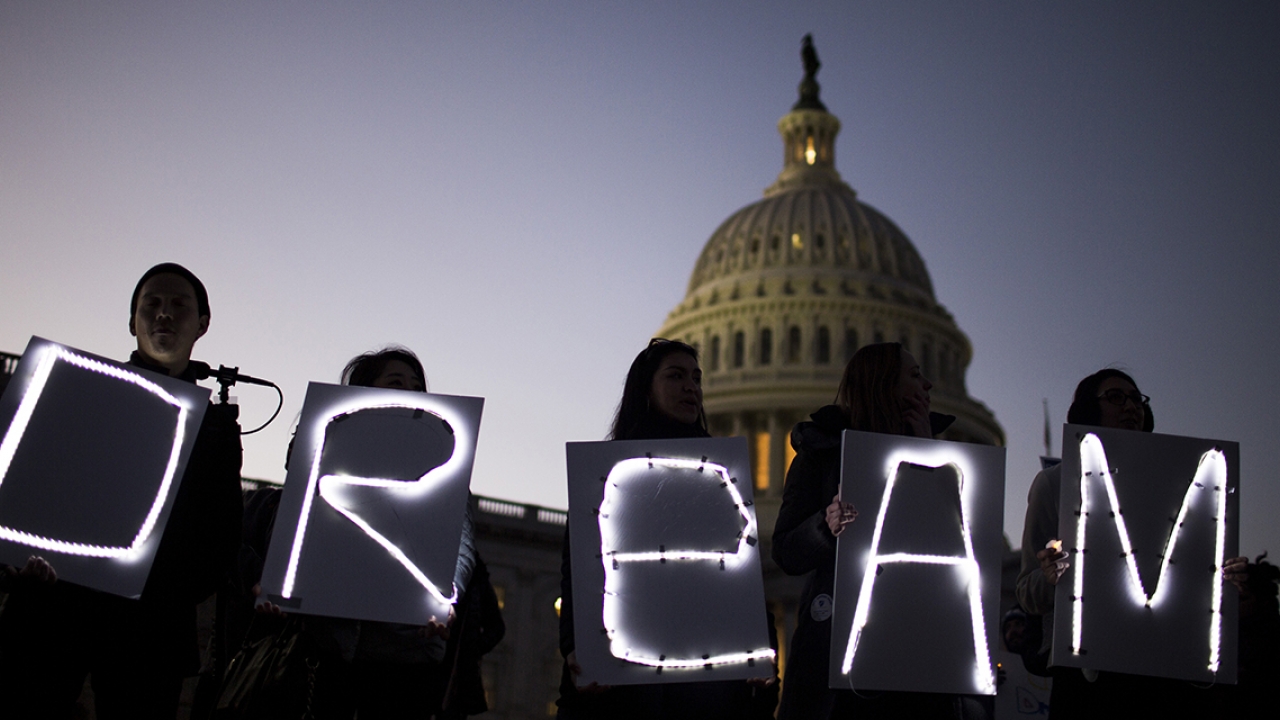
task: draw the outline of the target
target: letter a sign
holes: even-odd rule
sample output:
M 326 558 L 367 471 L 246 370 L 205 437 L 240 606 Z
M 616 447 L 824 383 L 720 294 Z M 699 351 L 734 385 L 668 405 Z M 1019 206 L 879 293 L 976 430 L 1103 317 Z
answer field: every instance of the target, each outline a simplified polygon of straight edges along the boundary
M 1053 664 L 1213 683 L 1235 683 L 1238 591 L 1222 578 L 1222 562 L 1238 553 L 1238 447 L 1236 443 L 1073 425 L 1064 426 L 1059 533 L 1071 565 L 1056 587 Z
M 844 432 L 840 496 L 860 509 L 859 520 L 846 528 L 838 540 L 829 684 L 835 688 L 995 695 L 996 680 L 991 651 L 997 644 L 1003 518 L 1004 448 L 850 431 Z

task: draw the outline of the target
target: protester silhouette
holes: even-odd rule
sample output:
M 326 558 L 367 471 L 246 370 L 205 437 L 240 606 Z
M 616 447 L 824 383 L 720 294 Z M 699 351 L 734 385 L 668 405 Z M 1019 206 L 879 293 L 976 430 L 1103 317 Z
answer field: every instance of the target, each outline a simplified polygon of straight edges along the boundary
M 0 616 L 0 713 L 15 718 L 71 717 L 87 676 L 91 679 L 96 715 L 101 720 L 175 717 L 183 678 L 197 673 L 196 605 L 214 593 L 234 558 L 239 539 L 242 509 L 240 485 L 241 448 L 236 406 L 218 404 L 206 410 L 147 581 L 139 600 L 96 591 L 58 579 L 55 564 L 34 555 L 21 570 L 6 568 L 2 578 L 9 597 Z M 211 315 L 207 291 L 195 274 L 172 262 L 151 267 L 136 284 L 130 303 L 129 330 L 137 342 L 128 364 L 194 383 L 191 355 L 195 342 L 209 330 Z

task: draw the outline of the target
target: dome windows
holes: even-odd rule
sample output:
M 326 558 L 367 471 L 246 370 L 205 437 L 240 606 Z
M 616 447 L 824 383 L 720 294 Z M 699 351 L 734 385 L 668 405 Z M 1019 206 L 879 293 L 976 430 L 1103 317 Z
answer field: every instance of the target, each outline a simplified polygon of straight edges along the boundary
M 857 350 L 859 346 L 857 329 L 851 328 L 846 328 L 845 332 L 843 354 L 846 364 Z
M 803 239 L 800 233 L 793 233 L 791 237 L 791 243 L 792 247 L 796 250 L 803 250 L 804 246 Z
M 811 166 L 815 164 L 817 157 L 813 135 L 808 135 L 806 143 L 806 149 L 804 154 L 807 164 Z
M 798 363 L 801 358 L 801 331 L 799 326 L 793 325 L 788 330 L 786 353 L 786 361 L 789 363 Z
M 721 341 L 720 336 L 716 335 L 710 339 L 708 364 L 711 372 L 717 372 L 720 368 L 720 359 Z
M 743 331 L 738 331 L 733 334 L 732 364 L 733 368 L 737 369 L 743 366 L 745 358 L 745 337 Z
M 770 365 L 772 360 L 773 341 L 772 330 L 766 327 L 760 330 L 759 349 L 759 365 L 764 366 Z
M 815 360 L 817 364 L 825 365 L 830 363 L 831 347 L 831 340 L 829 328 L 825 326 L 820 326 L 817 333 L 816 354 Z

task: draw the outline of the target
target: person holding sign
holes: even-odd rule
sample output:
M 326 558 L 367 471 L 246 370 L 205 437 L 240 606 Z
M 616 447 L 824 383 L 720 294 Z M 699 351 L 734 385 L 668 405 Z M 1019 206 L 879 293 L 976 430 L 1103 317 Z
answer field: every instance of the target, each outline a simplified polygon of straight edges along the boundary
M 174 718 L 184 677 L 198 672 L 195 606 L 214 592 L 238 550 L 242 509 L 240 479 L 242 449 L 235 405 L 211 405 L 206 411 L 141 599 L 124 598 L 57 580 L 56 565 L 34 555 L 23 569 L 5 568 L 3 589 L 11 593 L 0 618 L 0 710 L 8 717 L 70 717 L 87 675 L 91 675 L 98 718 Z M 129 332 L 137 339 L 129 364 L 195 383 L 191 357 L 195 342 L 207 332 L 211 318 L 206 288 L 194 274 L 178 264 L 164 263 L 150 268 L 137 283 L 130 302 Z
M 1062 667 L 1050 669 L 1054 681 L 1049 702 L 1054 719 L 1191 715 L 1204 713 L 1212 699 L 1190 683 L 1168 679 Z M 1044 640 L 1039 654 L 1048 656 L 1053 634 L 1055 588 L 1071 561 L 1058 535 L 1062 465 L 1056 465 L 1037 474 L 1029 491 L 1017 588 L 1018 601 L 1030 614 L 1043 616 Z M 1118 369 L 1102 369 L 1079 382 L 1067 415 L 1067 423 L 1152 433 L 1155 426 L 1149 397 L 1140 393 L 1133 378 Z M 1240 588 L 1246 578 L 1247 558 L 1226 559 L 1223 568 L 1224 577 Z
M 833 404 L 823 407 L 792 431 L 791 442 L 797 453 L 787 475 L 782 503 L 773 535 L 772 557 L 783 571 L 792 575 L 810 575 L 802 592 L 798 622 L 791 643 L 779 718 L 890 717 L 960 717 L 955 696 L 888 692 L 863 697 L 846 690 L 828 689 L 837 536 L 859 516 L 855 507 L 839 498 L 842 434 L 845 429 L 929 438 L 945 430 L 956 418 L 930 412 L 931 382 L 924 376 L 916 359 L 898 342 L 867 345 L 855 352 L 845 369 Z
M 565 659 L 557 717 L 568 719 L 687 718 L 691 719 L 772 718 L 777 702 L 777 682 L 723 681 L 602 687 L 594 683 L 580 688 L 576 681 L 582 671 L 575 652 L 573 600 L 569 536 L 567 529 L 562 559 L 561 603 L 559 616 L 560 646 Z M 637 356 L 630 367 L 608 439 L 612 440 L 710 438 L 702 405 L 701 372 L 696 349 L 680 341 L 655 339 Z
M 432 618 L 426 626 L 310 615 L 305 616 L 304 630 L 319 647 L 321 655 L 315 674 L 314 716 L 321 719 L 429 717 L 446 707 L 453 717 L 483 711 L 484 697 L 478 660 L 498 643 L 505 630 L 488 573 L 475 548 L 470 510 L 464 521 L 454 578 L 459 595 L 456 607 L 450 607 L 448 617 Z M 343 385 L 427 392 L 425 373 L 419 358 L 408 348 L 393 346 L 359 355 L 349 361 L 341 375 Z M 274 488 L 256 491 L 249 506 L 262 508 L 245 523 L 252 529 L 251 557 L 257 560 L 244 568 L 245 586 L 253 586 L 260 578 L 282 489 Z M 270 602 L 258 605 L 258 613 L 284 614 Z M 467 619 L 462 637 L 450 637 L 459 617 Z M 455 683 L 464 688 L 446 699 L 451 672 Z M 253 601 L 245 597 L 244 613 Z

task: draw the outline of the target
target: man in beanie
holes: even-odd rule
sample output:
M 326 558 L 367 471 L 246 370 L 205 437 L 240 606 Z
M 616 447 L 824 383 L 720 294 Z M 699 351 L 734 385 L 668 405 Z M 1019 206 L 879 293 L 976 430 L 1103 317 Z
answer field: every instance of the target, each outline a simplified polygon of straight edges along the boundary
M 241 451 L 236 405 L 211 405 L 206 412 L 141 598 L 131 599 L 57 581 L 55 568 L 34 555 L 21 570 L 10 569 L 1 577 L 10 596 L 0 616 L 0 716 L 20 718 L 71 718 L 87 674 L 91 678 L 97 715 L 101 720 L 175 718 L 183 678 L 197 673 L 196 606 L 213 593 L 238 550 L 242 509 L 240 482 Z M 192 382 L 196 380 L 190 361 L 194 343 L 207 332 L 210 320 L 209 296 L 200 280 L 183 266 L 167 262 L 149 269 L 136 284 L 131 300 L 128 326 L 137 343 L 129 364 Z

